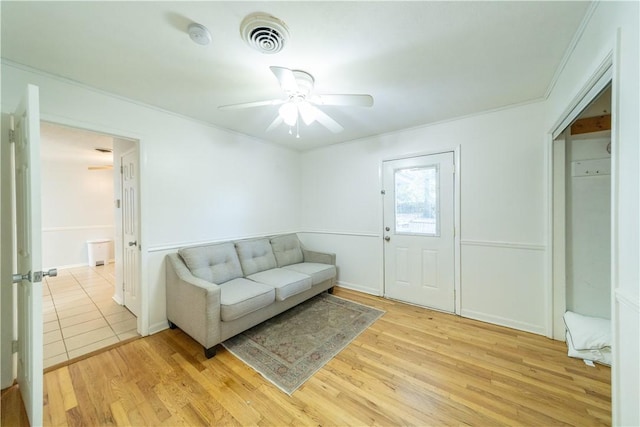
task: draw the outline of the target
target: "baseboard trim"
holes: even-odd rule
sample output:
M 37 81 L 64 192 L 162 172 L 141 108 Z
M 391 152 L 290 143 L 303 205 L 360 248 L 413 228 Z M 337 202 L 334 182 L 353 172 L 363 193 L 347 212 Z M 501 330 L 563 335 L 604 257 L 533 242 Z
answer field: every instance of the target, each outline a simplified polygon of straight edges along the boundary
M 56 268 L 58 269 L 56 270 L 62 270 L 74 268 L 83 267 L 90 267 L 86 262 L 85 263 L 73 264 L 58 266 L 53 267 Z
M 518 330 L 526 332 L 534 333 L 534 334 L 546 336 L 545 325 L 537 325 L 497 316 L 462 308 L 460 315 L 464 317 L 485 322 Z
M 148 332 L 149 336 L 154 334 L 162 331 L 169 328 L 168 320 L 167 320 L 149 325 Z
M 380 292 L 376 292 L 376 290 L 369 288 L 356 284 L 342 281 L 338 281 L 337 286 L 347 289 L 364 293 L 375 296 L 383 296 Z

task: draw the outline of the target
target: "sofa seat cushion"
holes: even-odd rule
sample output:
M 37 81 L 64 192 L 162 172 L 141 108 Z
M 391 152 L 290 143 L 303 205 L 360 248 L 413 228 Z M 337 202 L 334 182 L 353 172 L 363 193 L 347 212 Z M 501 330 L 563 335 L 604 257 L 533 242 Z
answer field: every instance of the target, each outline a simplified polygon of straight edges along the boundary
M 317 263 L 303 262 L 305 263 L 291 264 L 282 268 L 294 271 L 311 276 L 312 280 L 312 285 L 315 285 L 324 281 L 331 278 L 335 277 L 336 273 L 336 268 L 334 265 Z
M 288 234 L 286 235 L 278 236 L 271 238 L 270 242 L 277 262 L 278 267 L 281 267 L 293 264 L 301 263 L 304 261 L 303 254 L 299 239 L 296 234 Z
M 283 301 L 287 298 L 311 288 L 312 284 L 312 280 L 311 276 L 294 271 L 281 268 L 275 268 L 247 276 L 246 278 L 271 286 L 275 289 L 275 298 L 279 301 Z
M 180 249 L 178 253 L 193 275 L 199 278 L 215 284 L 221 284 L 230 280 L 243 276 L 241 265 L 233 243 L 229 242 L 227 243 L 215 244 L 203 246 L 199 246 Z
M 237 278 L 220 285 L 221 291 L 220 297 L 221 303 L 220 311 L 222 321 L 232 321 L 269 305 L 275 301 L 275 291 L 273 287 L 267 285 L 243 278 Z
M 261 239 L 256 239 L 239 241 L 235 242 L 235 245 L 242 269 L 245 277 L 255 273 L 271 269 L 277 267 L 276 261 L 270 242 L 268 238 L 263 238 Z

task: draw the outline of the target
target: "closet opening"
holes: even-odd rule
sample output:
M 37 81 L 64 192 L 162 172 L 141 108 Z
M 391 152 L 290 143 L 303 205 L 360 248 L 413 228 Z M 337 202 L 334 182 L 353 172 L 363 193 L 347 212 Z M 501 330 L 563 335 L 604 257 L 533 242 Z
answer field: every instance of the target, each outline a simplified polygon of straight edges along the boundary
M 612 199 L 611 160 L 612 145 L 611 128 L 612 91 L 610 82 L 553 141 L 553 250 L 554 310 L 553 334 L 555 339 L 571 342 L 572 330 L 566 335 L 567 322 L 587 322 L 590 328 L 597 324 L 610 336 L 611 302 L 611 221 Z M 610 365 L 610 344 L 583 356 L 591 360 L 602 358 L 603 363 Z

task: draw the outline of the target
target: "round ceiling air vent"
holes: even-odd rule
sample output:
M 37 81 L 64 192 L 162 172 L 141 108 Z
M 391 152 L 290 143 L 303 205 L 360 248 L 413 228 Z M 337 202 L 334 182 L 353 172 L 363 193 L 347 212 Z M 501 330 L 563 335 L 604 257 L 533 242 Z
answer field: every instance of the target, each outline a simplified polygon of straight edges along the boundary
M 289 40 L 289 32 L 287 26 L 280 20 L 272 16 L 259 13 L 247 15 L 240 25 L 240 30 L 243 40 L 252 48 L 266 54 L 274 54 L 281 51 Z

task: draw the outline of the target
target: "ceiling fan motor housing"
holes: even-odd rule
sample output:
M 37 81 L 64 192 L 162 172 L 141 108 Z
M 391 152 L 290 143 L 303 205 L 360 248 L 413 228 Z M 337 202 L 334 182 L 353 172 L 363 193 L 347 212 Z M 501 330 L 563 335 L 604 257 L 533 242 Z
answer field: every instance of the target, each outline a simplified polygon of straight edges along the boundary
M 240 26 L 241 35 L 244 41 L 252 48 L 262 53 L 269 54 L 274 54 L 281 51 L 289 40 L 289 31 L 285 23 L 275 17 L 261 13 L 255 13 L 247 16 L 242 22 Z
M 304 97 L 308 96 L 313 88 L 314 84 L 314 78 L 308 73 L 304 71 L 298 70 L 292 70 L 295 79 L 298 86 L 297 91 L 287 94 L 290 96 L 300 96 Z

